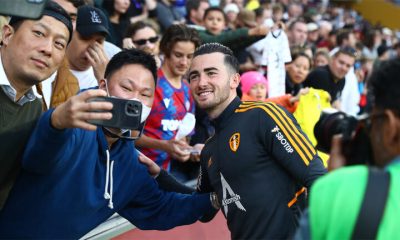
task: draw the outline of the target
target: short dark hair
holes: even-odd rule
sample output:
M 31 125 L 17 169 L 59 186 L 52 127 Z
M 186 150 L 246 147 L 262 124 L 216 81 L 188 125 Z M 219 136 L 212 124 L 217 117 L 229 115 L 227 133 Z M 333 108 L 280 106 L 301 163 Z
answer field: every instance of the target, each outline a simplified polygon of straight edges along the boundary
M 157 78 L 157 67 L 156 62 L 153 56 L 141 50 L 132 48 L 134 49 L 125 49 L 114 55 L 111 59 L 107 65 L 104 76 L 107 79 L 111 77 L 117 70 L 121 69 L 124 65 L 135 64 L 141 65 L 147 69 L 151 72 L 156 84 Z
M 339 48 L 339 50 L 335 53 L 334 53 L 333 57 L 337 57 L 340 54 L 344 54 L 354 58 L 355 59 L 357 59 L 358 55 L 357 57 L 357 52 L 354 48 L 348 46 L 344 47 Z
M 258 8 L 254 10 L 256 17 L 262 17 L 264 13 L 265 8 L 261 6 L 262 7 L 258 7 Z
M 196 10 L 200 7 L 200 3 L 203 2 L 209 3 L 208 2 L 207 0 L 187 0 L 186 3 L 186 12 L 188 17 L 190 17 L 190 14 L 191 10 Z
M 351 31 L 346 29 L 347 30 L 343 30 L 339 31 L 336 37 L 336 42 L 338 46 L 341 46 L 343 44 L 344 40 L 348 40 L 351 33 L 352 33 Z
M 85 0 L 68 0 L 68 2 L 72 3 L 74 7 L 78 8 L 84 5 L 86 5 L 86 4 Z
M 311 70 L 313 66 L 313 63 L 311 57 L 307 54 L 306 54 L 304 50 L 300 50 L 296 52 L 292 52 L 291 56 L 292 60 L 292 62 L 296 60 L 296 59 L 300 57 L 304 57 L 308 60 L 309 64 L 309 70 Z
M 306 24 L 306 20 L 305 22 L 304 18 L 300 18 L 302 17 L 298 18 L 294 20 L 289 23 L 288 30 L 289 30 L 291 31 L 297 23 L 301 23 Z
M 377 70 L 373 72 L 369 80 L 371 91 L 373 98 L 373 102 L 376 107 L 384 109 L 391 109 L 396 111 L 400 114 L 400 83 L 399 79 L 400 73 L 400 59 L 396 59 L 383 62 Z
M 225 13 L 222 8 L 218 7 L 210 7 L 206 9 L 204 14 L 203 19 L 204 20 L 210 12 L 215 11 L 222 13 L 222 14 L 224 17 L 224 21 L 227 22 L 227 17 Z
M 201 41 L 199 36 L 196 30 L 187 26 L 183 24 L 174 24 L 176 25 L 171 25 L 165 32 L 160 42 L 160 51 L 167 57 L 169 57 L 172 49 L 176 42 L 187 41 L 194 43 L 196 49 L 199 45 L 200 45 Z
M 237 59 L 234 55 L 231 49 L 221 44 L 217 43 L 206 43 L 197 48 L 194 54 L 194 58 L 201 55 L 215 53 L 222 53 L 224 56 L 224 64 L 228 66 L 230 70 L 234 73 L 238 73 L 239 71 L 239 64 Z

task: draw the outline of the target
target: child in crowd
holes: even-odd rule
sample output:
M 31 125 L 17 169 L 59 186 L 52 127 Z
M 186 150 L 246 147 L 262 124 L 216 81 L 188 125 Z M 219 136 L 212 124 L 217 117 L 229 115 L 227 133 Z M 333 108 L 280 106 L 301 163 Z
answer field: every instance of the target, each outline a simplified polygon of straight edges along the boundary
M 212 8 L 207 9 L 204 16 L 204 24 L 206 29 L 210 34 L 215 35 L 219 35 L 225 30 L 226 26 L 227 18 L 224 12 L 220 8 L 216 7 L 212 7 Z
M 256 71 L 248 71 L 250 72 L 246 72 L 241 75 L 241 87 L 243 95 L 242 96 L 242 100 L 245 101 L 263 101 L 267 98 L 268 88 L 268 82 L 266 78 L 260 73 Z
M 211 7 L 206 10 L 203 18 L 204 22 L 205 30 L 196 29 L 198 32 L 202 43 L 206 43 L 217 42 L 224 45 L 228 47 L 233 51 L 236 52 L 244 49 L 253 43 L 263 38 L 269 31 L 268 27 L 264 26 L 259 26 L 252 28 L 241 28 L 234 30 L 229 30 L 225 31 L 227 24 L 227 20 L 226 16 L 224 12 L 221 8 L 217 7 Z
M 305 94 L 307 91 L 307 89 L 302 89 L 297 96 L 292 96 L 291 94 L 287 94 L 279 97 L 268 98 L 268 80 L 264 76 L 264 75 L 256 71 L 250 71 L 242 74 L 241 77 L 241 87 L 243 95 L 242 96 L 242 101 L 264 101 L 273 102 L 278 104 L 286 108 L 289 112 L 293 113 L 296 109 L 298 102 L 300 94 Z

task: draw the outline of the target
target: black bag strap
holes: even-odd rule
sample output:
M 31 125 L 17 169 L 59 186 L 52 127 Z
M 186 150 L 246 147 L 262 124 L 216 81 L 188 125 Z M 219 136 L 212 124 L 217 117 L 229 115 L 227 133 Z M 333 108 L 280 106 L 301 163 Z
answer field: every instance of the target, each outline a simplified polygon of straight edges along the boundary
M 390 184 L 390 176 L 389 172 L 375 168 L 369 168 L 367 185 L 364 197 L 355 227 L 353 231 L 352 239 L 376 239 L 379 226 L 382 217 L 384 212 L 389 190 Z

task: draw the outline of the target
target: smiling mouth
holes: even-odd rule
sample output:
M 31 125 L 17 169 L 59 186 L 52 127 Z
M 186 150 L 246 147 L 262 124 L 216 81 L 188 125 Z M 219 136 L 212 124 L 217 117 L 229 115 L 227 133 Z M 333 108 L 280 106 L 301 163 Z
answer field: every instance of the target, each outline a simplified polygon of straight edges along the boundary
M 32 59 L 35 64 L 36 65 L 41 68 L 46 68 L 50 66 L 46 63 L 46 62 L 39 59 L 34 58 Z
M 212 94 L 214 92 L 210 91 L 203 91 L 197 94 L 199 95 L 197 96 L 202 97 L 206 97 Z

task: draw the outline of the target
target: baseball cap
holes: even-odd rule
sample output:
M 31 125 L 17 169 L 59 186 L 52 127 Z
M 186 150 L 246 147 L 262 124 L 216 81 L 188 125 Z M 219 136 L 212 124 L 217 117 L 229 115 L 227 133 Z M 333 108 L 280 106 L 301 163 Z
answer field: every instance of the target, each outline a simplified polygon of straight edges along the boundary
M 68 44 L 72 38 L 72 34 L 73 28 L 71 20 L 67 12 L 58 4 L 52 1 L 48 1 L 45 5 L 42 14 L 42 16 L 50 16 L 56 19 L 64 24 L 67 28 L 69 32 L 69 37 Z M 9 22 L 11 26 L 20 21 L 27 20 L 29 19 L 25 17 L 16 16 L 12 16 Z
M 81 35 L 85 37 L 88 37 L 96 33 L 102 33 L 105 35 L 109 35 L 108 24 L 107 18 L 106 17 L 104 13 L 100 9 L 87 5 L 78 8 L 76 24 L 76 29 L 79 33 Z

